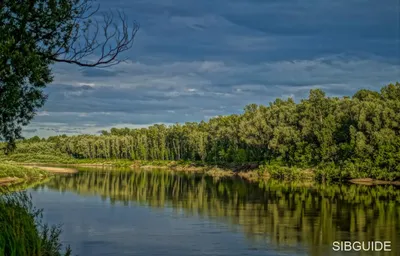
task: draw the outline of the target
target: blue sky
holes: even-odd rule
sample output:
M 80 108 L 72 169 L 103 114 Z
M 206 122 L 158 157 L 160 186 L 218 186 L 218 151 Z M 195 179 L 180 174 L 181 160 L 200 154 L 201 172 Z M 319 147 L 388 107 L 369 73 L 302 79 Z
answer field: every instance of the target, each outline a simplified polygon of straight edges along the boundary
M 388 83 L 400 80 L 400 5 L 398 0 L 338 0 L 334 1 L 320 0 L 205 0 L 201 1 L 181 0 L 130 0 L 110 1 L 100 0 L 101 11 L 112 9 L 122 9 L 131 20 L 137 20 L 141 26 L 131 50 L 124 54 L 130 61 L 105 69 L 82 68 L 66 64 L 57 64 L 53 67 L 54 81 L 46 90 L 49 96 L 48 101 L 25 131 L 27 138 L 34 135 L 45 136 L 65 133 L 69 134 L 92 133 L 112 127 L 141 127 L 156 123 L 169 123 L 206 120 L 214 116 L 241 112 L 244 106 L 251 103 L 266 104 L 278 97 L 293 97 L 297 101 L 308 96 L 309 89 L 321 88 L 331 96 L 351 95 L 361 87 L 376 90 Z

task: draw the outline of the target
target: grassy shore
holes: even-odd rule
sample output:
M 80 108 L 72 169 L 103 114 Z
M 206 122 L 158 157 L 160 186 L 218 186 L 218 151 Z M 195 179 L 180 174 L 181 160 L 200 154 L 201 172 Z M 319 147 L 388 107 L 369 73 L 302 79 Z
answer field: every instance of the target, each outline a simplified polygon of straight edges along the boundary
M 357 172 L 342 170 L 332 167 L 306 168 L 292 167 L 284 166 L 274 163 L 270 164 L 260 163 L 210 163 L 183 161 L 152 161 L 117 159 L 78 159 L 65 155 L 27 154 L 23 154 L 19 153 L 8 156 L 0 156 L 0 162 L 7 162 L 14 165 L 49 165 L 54 166 L 58 165 L 62 166 L 97 167 L 139 168 L 146 169 L 167 169 L 176 171 L 195 172 L 199 172 L 216 177 L 231 176 L 238 176 L 251 181 L 270 179 L 270 178 L 279 180 L 294 181 L 343 182 L 349 181 L 359 184 L 373 185 L 380 184 L 389 184 L 400 185 L 400 175 L 396 173 L 391 174 L 391 177 L 376 177 L 372 178 L 366 174 Z
M 39 180 L 44 179 L 50 175 L 47 171 L 37 168 L 27 168 L 22 166 L 6 163 L 0 163 L 0 185 L 8 184 L 13 183 L 17 183 L 25 181 L 35 181 Z
M 239 176 L 248 180 L 256 180 L 272 178 L 288 180 L 313 180 L 315 176 L 313 171 L 308 169 L 290 168 L 271 166 L 268 167 L 262 166 L 258 163 L 209 163 L 185 161 L 153 161 L 114 159 L 77 159 L 62 155 L 27 154 L 13 154 L 7 157 L 3 156 L 0 159 L 11 164 L 25 165 L 44 165 L 46 164 L 54 166 L 58 165 L 63 166 L 98 167 L 122 167 L 126 168 L 159 169 L 167 169 L 176 171 L 193 172 L 200 172 L 214 177 L 235 176 Z
M 60 168 L 41 166 L 34 166 L 22 165 L 14 163 L 9 162 L 7 163 L 0 163 L 0 186 L 3 185 L 15 184 L 23 182 L 29 182 L 29 183 L 38 181 L 43 180 L 49 177 L 54 173 L 73 173 L 78 171 L 76 169 L 68 168 Z

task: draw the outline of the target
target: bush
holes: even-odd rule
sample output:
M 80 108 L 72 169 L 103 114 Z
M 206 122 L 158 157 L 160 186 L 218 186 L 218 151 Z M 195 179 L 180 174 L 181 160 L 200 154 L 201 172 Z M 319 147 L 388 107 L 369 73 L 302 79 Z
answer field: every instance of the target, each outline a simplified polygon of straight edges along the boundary
M 39 180 L 49 176 L 49 173 L 43 170 L 36 168 L 29 168 L 17 165 L 10 164 L 6 163 L 0 163 L 0 178 L 11 177 L 19 178 L 29 180 Z
M 307 170 L 299 168 L 283 166 L 276 164 L 268 165 L 270 164 L 264 164 L 259 167 L 258 171 L 260 175 L 261 175 L 266 172 L 267 173 L 272 177 L 270 178 L 277 179 L 290 181 L 297 180 L 303 180 L 313 178 Z
M 17 192 L 19 193 L 6 194 L 0 195 L 0 256 L 60 256 L 62 255 L 67 256 L 71 255 L 71 251 L 68 246 L 63 254 L 59 237 L 61 230 L 60 226 L 49 226 L 41 223 L 42 211 L 37 209 L 32 206 L 31 198 L 24 192 Z

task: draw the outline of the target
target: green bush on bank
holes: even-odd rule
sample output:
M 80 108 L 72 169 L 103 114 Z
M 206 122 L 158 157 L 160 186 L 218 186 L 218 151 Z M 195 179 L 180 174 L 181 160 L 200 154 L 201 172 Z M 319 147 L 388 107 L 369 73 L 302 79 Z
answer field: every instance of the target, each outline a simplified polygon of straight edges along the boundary
M 14 153 L 16 154 L 11 154 L 7 156 L 3 155 L 0 155 L 0 160 L 7 161 L 12 161 L 24 163 L 56 163 L 69 164 L 78 163 L 77 159 L 75 159 L 67 155 L 56 155 L 37 153 Z
M 277 164 L 264 164 L 259 166 L 258 171 L 260 175 L 267 173 L 269 174 L 271 178 L 281 180 L 293 181 L 296 180 L 307 180 L 314 179 L 314 173 L 313 171 L 301 168 L 284 166 Z
M 11 164 L 7 163 L 0 163 L 0 178 L 19 178 L 27 180 L 32 180 L 41 179 L 49 176 L 49 173 L 43 170 L 36 168 L 28 168 L 21 166 Z
M 66 248 L 65 252 L 62 252 L 62 245 L 60 242 L 59 238 L 61 231 L 60 226 L 49 226 L 42 223 L 42 211 L 33 207 L 30 197 L 24 192 L 20 192 L 16 193 L 11 193 L 0 195 L 0 256 L 60 256 L 62 255 L 67 256 L 71 255 L 71 251 L 69 247 Z

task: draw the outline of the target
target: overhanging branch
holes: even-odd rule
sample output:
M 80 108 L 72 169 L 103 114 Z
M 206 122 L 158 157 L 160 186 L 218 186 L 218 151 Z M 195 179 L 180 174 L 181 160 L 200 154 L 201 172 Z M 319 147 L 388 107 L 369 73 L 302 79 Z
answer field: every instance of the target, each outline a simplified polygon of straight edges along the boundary
M 114 21 L 114 17 L 112 13 L 103 14 L 103 19 L 101 24 L 98 20 L 94 22 L 89 18 L 83 26 L 77 20 L 74 26 L 77 29 L 72 37 L 70 41 L 66 44 L 61 46 L 53 55 L 49 56 L 49 59 L 55 62 L 67 63 L 85 67 L 106 67 L 115 65 L 126 60 L 119 58 L 120 54 L 128 50 L 132 47 L 134 39 L 140 27 L 138 23 L 134 22 L 129 25 L 125 16 L 122 12 L 118 12 L 119 26 Z M 86 58 L 98 54 L 100 56 L 94 61 L 85 60 Z M 99 36 L 105 37 L 100 41 Z M 92 12 L 91 15 L 93 15 L 97 12 Z

